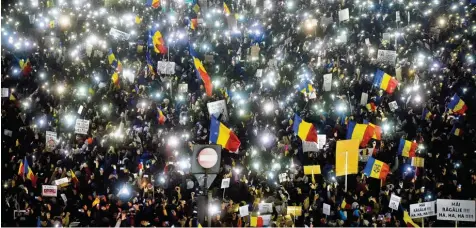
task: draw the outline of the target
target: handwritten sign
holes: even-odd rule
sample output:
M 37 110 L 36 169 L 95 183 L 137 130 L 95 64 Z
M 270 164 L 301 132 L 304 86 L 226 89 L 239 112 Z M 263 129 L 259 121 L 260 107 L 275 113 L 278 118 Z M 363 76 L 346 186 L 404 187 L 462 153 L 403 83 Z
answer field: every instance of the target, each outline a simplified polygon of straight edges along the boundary
M 257 69 L 255 76 L 258 78 L 261 78 L 263 74 L 263 69 Z
M 303 152 L 315 151 L 316 153 L 319 150 L 318 145 L 318 144 L 319 143 L 315 142 L 302 141 Z
M 390 208 L 394 210 L 398 210 L 399 205 L 401 201 L 401 197 L 398 196 L 394 194 L 392 194 L 390 199 L 389 206 L 388 204 L 389 208 Z
M 323 214 L 328 215 L 329 217 L 330 213 L 330 205 L 325 203 L 323 205 Z
M 53 185 L 42 185 L 42 196 L 47 197 L 57 197 L 57 186 Z
M 130 34 L 127 33 L 117 29 L 113 28 L 111 28 L 109 32 L 109 36 L 110 35 L 116 39 L 127 40 L 130 38 Z
M 3 94 L 0 96 L 5 97 L 9 97 L 9 88 L 2 88 L 2 90 L 1 94 Z
M 46 144 L 46 150 L 48 151 L 52 151 L 56 146 L 58 141 L 57 137 L 57 133 L 52 131 L 46 131 L 46 137 L 45 135 L 46 141 L 45 146 Z
M 222 189 L 227 188 L 229 188 L 230 184 L 230 178 L 224 178 L 226 179 L 222 179 L 221 186 Z
M 346 9 L 340 10 L 339 13 L 339 20 L 340 22 L 349 20 L 350 16 L 349 18 L 349 10 L 347 7 Z
M 257 46 L 252 46 L 251 49 L 251 58 L 253 59 L 257 59 L 259 56 L 260 48 Z
M 398 109 L 398 105 L 396 101 L 391 101 L 393 102 L 389 102 L 389 104 L 388 104 L 391 111 L 393 112 Z
M 362 92 L 361 97 L 360 104 L 364 106 L 367 104 L 368 98 L 368 93 Z
M 318 134 L 318 147 L 319 149 L 323 149 L 323 148 L 326 143 L 326 135 L 324 134 Z
M 378 51 L 377 58 L 377 62 L 394 66 L 396 62 L 396 55 L 397 57 L 396 51 L 384 50 L 379 49 Z
M 223 114 L 222 118 L 221 120 L 225 122 L 228 120 L 228 116 L 227 111 L 226 104 L 225 100 L 218 100 L 220 101 L 211 102 L 207 103 L 208 113 L 209 111 L 210 117 L 213 115 L 218 118 L 221 115 L 219 114 Z
M 75 129 L 75 133 L 80 134 L 87 134 L 89 129 L 89 125 L 90 121 L 88 120 L 80 119 L 76 119 Z
M 259 212 L 262 214 L 272 213 L 273 212 L 272 203 L 260 203 L 258 204 Z
M 324 80 L 323 85 L 323 90 L 326 91 L 331 91 L 332 83 L 332 74 L 325 74 L 323 77 Z
M 240 215 L 241 217 L 248 216 L 249 214 L 248 205 L 243 205 L 245 206 L 241 206 L 239 209 Z
M 158 61 L 157 65 L 157 69 L 158 73 L 163 74 L 175 74 L 175 62 L 162 61 Z
M 464 221 L 472 222 L 476 222 L 475 207 L 475 203 L 476 201 L 472 200 L 457 200 L 441 199 L 437 199 L 437 219 L 440 220 Z
M 178 92 L 181 93 L 187 93 L 188 91 L 188 84 L 184 83 L 180 83 L 182 84 L 179 84 L 178 88 Z
M 416 218 L 427 217 L 436 215 L 436 211 L 435 206 L 436 201 L 430 201 L 432 202 L 428 202 L 413 204 L 410 205 L 410 209 L 409 213 L 411 218 Z
M 55 180 L 55 185 L 57 186 L 61 186 L 66 185 L 70 182 L 69 181 L 67 177 L 62 178 L 57 180 Z

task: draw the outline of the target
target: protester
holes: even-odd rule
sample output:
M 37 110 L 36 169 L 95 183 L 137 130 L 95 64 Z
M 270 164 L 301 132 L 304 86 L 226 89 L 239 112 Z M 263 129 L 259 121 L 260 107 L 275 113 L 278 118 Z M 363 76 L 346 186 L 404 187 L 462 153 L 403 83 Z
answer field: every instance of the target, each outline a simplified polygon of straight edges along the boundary
M 475 128 L 476 86 L 475 81 L 476 9 L 472 1 L 321 1 L 317 0 L 213 1 L 181 0 L 169 1 L 77 1 L 33 0 L 2 2 L 2 226 L 167 226 L 184 227 L 211 226 L 215 227 L 274 226 L 416 226 L 424 222 L 425 226 L 454 226 L 454 221 L 437 220 L 435 216 L 412 220 L 408 215 L 410 204 L 445 199 L 476 200 L 476 132 Z M 223 146 L 219 173 L 207 191 L 212 195 L 208 203 L 198 200 L 207 193 L 191 171 L 193 144 L 219 144 Z M 349 139 L 358 139 L 358 166 L 352 167 L 341 158 L 339 147 Z M 226 105 L 210 115 L 209 103 L 224 100 Z M 397 211 L 389 207 L 391 194 L 402 197 Z M 44 195 L 44 186 L 57 186 L 56 197 Z M 358 172 L 341 175 L 341 164 Z M 204 207 L 210 216 L 209 222 L 199 218 Z M 223 134 L 230 128 L 225 144 L 215 134 Z M 229 188 L 221 188 L 221 181 L 227 178 L 231 180 Z M 262 211 L 263 203 L 273 203 L 270 211 Z M 474 226 L 475 222 L 459 222 L 458 226 Z M 243 217 L 243 205 L 250 214 Z M 162 62 L 174 62 L 172 68 Z M 329 214 L 323 210 L 328 204 L 330 208 Z

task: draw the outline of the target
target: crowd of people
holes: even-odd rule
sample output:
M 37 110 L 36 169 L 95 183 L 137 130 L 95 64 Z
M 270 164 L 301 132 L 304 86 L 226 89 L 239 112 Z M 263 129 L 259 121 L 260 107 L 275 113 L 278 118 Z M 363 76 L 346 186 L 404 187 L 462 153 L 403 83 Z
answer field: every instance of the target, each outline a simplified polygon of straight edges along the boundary
M 2 2 L 2 62 L 1 66 L 2 108 L 2 226 L 165 226 L 186 227 L 209 226 L 217 227 L 272 226 L 418 226 L 454 226 L 454 221 L 437 220 L 435 216 L 415 219 L 408 217 L 409 205 L 439 199 L 476 200 L 476 117 L 475 51 L 476 39 L 476 6 L 469 1 L 428 0 L 416 1 L 354 0 L 236 0 L 103 1 L 28 0 Z M 219 174 L 206 190 L 190 171 L 193 145 L 211 144 L 211 117 L 207 104 L 224 99 L 226 107 L 214 116 L 240 140 L 238 152 L 222 148 Z M 347 139 L 350 123 L 371 123 L 381 128 L 381 137 L 374 137 L 360 145 L 358 172 L 344 176 L 336 174 L 336 143 Z M 317 150 L 303 151 L 303 139 L 293 127 L 296 115 L 311 124 L 316 134 L 325 135 L 325 142 L 319 140 Z M 389 171 L 385 178 L 375 178 L 363 173 L 370 157 L 389 165 Z M 393 91 L 385 90 L 375 78 L 378 69 L 398 82 Z M 419 144 L 412 156 L 402 156 L 399 146 L 402 139 Z M 320 165 L 320 174 L 305 175 L 303 166 Z M 397 210 L 388 207 L 392 193 L 402 198 Z M 45 195 L 43 186 L 57 186 L 56 197 Z M 272 212 L 259 211 L 262 203 L 272 203 Z M 76 128 L 77 119 L 89 121 L 79 132 Z M 411 157 L 425 158 L 423 164 L 414 165 Z M 224 178 L 231 178 L 229 188 L 220 188 Z M 171 70 L 157 61 L 176 63 Z M 210 219 L 203 220 L 199 215 L 205 209 Z M 474 226 L 475 222 L 459 222 L 458 226 Z M 323 204 L 330 205 L 330 213 L 323 211 Z M 239 209 L 247 205 L 247 216 Z M 209 200 L 196 200 L 203 195 Z M 458 108 L 451 105 L 456 98 Z

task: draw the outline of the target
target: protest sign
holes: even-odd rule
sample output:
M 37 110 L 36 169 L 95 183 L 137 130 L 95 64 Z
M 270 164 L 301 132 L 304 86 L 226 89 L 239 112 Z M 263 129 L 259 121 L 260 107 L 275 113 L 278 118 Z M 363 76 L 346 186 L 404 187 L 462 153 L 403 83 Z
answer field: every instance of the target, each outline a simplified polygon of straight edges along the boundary
M 281 183 L 287 181 L 287 173 L 282 173 L 278 175 L 279 183 Z
M 81 114 L 82 112 L 82 111 L 84 108 L 81 104 L 79 108 L 78 107 L 78 112 L 76 113 Z
M 65 185 L 69 183 L 69 181 L 67 177 L 66 177 L 59 179 L 55 180 L 55 185 L 57 186 L 61 186 Z
M 63 193 L 62 192 L 61 196 L 64 202 L 67 203 L 67 198 L 65 194 Z
M 364 106 L 367 104 L 368 98 L 368 93 L 362 92 L 361 97 L 360 104 Z
M 321 172 L 320 165 L 309 165 L 311 166 L 306 166 L 302 167 L 304 168 L 304 174 L 307 175 L 317 174 L 321 174 Z
M 440 220 L 464 221 L 472 222 L 476 222 L 475 207 L 475 203 L 476 201 L 472 200 L 459 200 L 441 199 L 437 199 L 437 219 Z
M 436 215 L 436 211 L 435 206 L 436 201 L 430 201 L 432 202 L 428 202 L 413 204 L 410 205 L 410 209 L 409 214 L 411 218 L 418 218 L 432 216 Z
M 214 56 L 212 55 L 205 55 L 204 58 L 205 56 L 204 61 L 206 63 L 214 63 L 215 61 L 214 60 Z
M 162 61 L 158 61 L 157 65 L 157 69 L 158 73 L 163 74 L 175 74 L 175 62 Z
M 263 69 L 257 69 L 255 76 L 258 78 L 261 78 L 263 74 Z
M 323 90 L 326 91 L 331 91 L 332 83 L 332 73 L 328 74 L 325 74 L 323 77 L 324 80 L 323 85 Z
M 222 118 L 220 119 L 224 122 L 226 122 L 228 120 L 228 116 L 227 111 L 226 104 L 225 100 L 218 100 L 220 101 L 211 102 L 207 103 L 207 106 L 210 117 L 213 115 L 218 118 L 221 115 L 219 114 L 223 114 Z
M 2 90 L 1 94 L 3 94 L 0 96 L 5 97 L 9 97 L 9 88 L 2 88 Z
M 257 59 L 259 58 L 259 54 L 260 50 L 259 46 L 252 46 L 251 49 L 251 55 L 250 53 L 252 60 Z
M 329 217 L 330 213 L 330 205 L 325 203 L 323 205 L 323 214 L 328 215 Z
M 399 67 L 395 69 L 395 72 L 396 78 L 398 81 L 402 81 L 402 69 L 403 68 Z
M 57 186 L 53 185 L 42 185 L 42 196 L 47 197 L 57 197 Z
M 302 214 L 302 210 L 301 206 L 287 206 L 287 215 L 292 215 L 290 214 L 297 216 L 301 216 Z
M 401 199 L 402 198 L 394 194 L 392 194 L 389 202 L 389 208 L 393 209 L 394 210 L 398 210 L 398 209 Z
M 245 206 L 241 206 L 239 209 L 240 215 L 241 217 L 248 216 L 249 214 L 248 205 L 243 205 Z
M 263 222 L 263 226 L 265 227 L 269 226 L 271 219 L 271 215 L 269 214 L 267 215 L 260 215 L 260 217 L 262 217 Z
M 391 111 L 393 112 L 398 109 L 398 105 L 396 101 L 391 101 L 393 102 L 389 102 L 389 104 L 388 104 Z
M 396 11 L 396 22 L 397 22 L 401 21 L 400 12 L 398 11 Z
M 383 42 L 390 42 L 391 37 L 390 33 L 384 33 L 383 32 L 382 37 Z
M 222 190 L 224 188 L 229 188 L 230 184 L 230 178 L 224 178 L 226 179 L 222 179 L 221 186 Z
M 377 62 L 394 66 L 396 61 L 396 55 L 397 57 L 396 51 L 384 50 L 379 49 L 378 51 L 377 58 Z
M 80 134 L 88 134 L 89 126 L 89 120 L 80 119 L 76 119 L 75 129 L 75 133 Z
M 179 84 L 178 88 L 178 92 L 181 93 L 187 93 L 188 91 L 188 84 L 184 83 L 180 83 L 182 84 Z
M 326 143 L 326 135 L 324 134 L 318 134 L 318 149 L 323 149 L 323 148 Z
M 336 176 L 341 176 L 351 174 L 358 174 L 358 162 L 359 150 L 358 152 L 360 142 L 356 139 L 352 139 L 350 140 L 341 140 L 337 141 L 336 148 Z
M 57 138 L 57 133 L 52 131 L 46 131 L 46 135 L 45 137 L 46 143 L 45 141 L 46 146 L 46 150 L 50 152 L 51 151 L 56 147 L 58 139 Z
M 113 28 L 111 28 L 109 32 L 109 36 L 110 35 L 116 39 L 127 40 L 130 38 L 130 34 L 127 33 L 117 29 Z
M 371 45 L 370 40 L 371 39 L 367 38 L 365 39 L 365 43 L 368 47 L 369 46 Z
M 344 21 L 349 20 L 350 16 L 349 18 L 349 10 L 347 7 L 346 9 L 340 10 L 339 13 L 339 20 L 340 22 Z
M 302 141 L 303 152 L 316 151 L 316 153 L 319 149 L 318 148 L 318 144 L 319 143 L 315 142 Z
M 273 211 L 272 205 L 274 204 L 271 203 L 259 203 L 258 205 L 259 213 L 263 214 L 272 213 Z

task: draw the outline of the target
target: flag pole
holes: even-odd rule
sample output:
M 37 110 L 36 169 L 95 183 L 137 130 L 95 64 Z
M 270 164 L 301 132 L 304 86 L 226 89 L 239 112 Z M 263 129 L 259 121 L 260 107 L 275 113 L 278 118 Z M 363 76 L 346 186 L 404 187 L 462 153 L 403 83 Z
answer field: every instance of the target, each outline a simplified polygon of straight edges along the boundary
M 424 228 L 424 216 L 422 219 L 422 228 Z
M 347 182 L 348 166 L 348 151 L 346 151 L 345 154 L 346 154 L 345 159 L 345 192 L 347 192 Z

